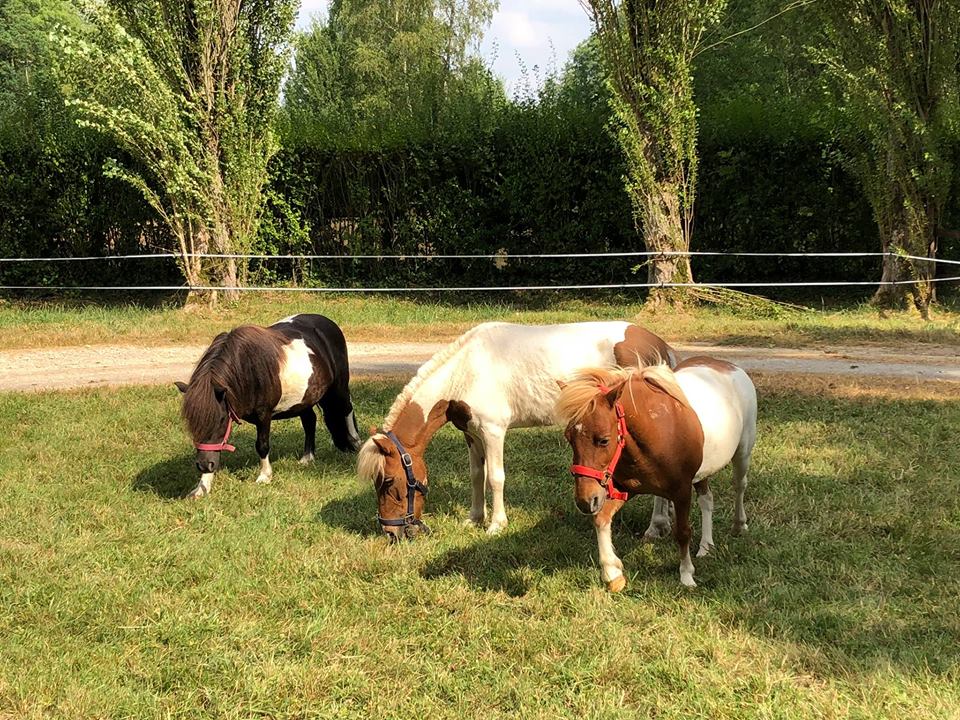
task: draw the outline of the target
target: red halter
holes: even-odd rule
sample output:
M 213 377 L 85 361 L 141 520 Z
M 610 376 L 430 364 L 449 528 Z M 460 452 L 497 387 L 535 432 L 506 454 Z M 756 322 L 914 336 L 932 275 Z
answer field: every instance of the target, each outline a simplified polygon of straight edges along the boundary
M 236 421 L 238 424 L 242 422 L 238 416 L 234 413 L 232 409 L 228 408 L 228 420 L 226 430 L 223 439 L 220 443 L 194 443 L 194 447 L 198 450 L 203 451 L 226 451 L 233 452 L 237 448 L 227 442 L 231 434 L 234 421 Z
M 628 493 L 617 490 L 613 482 L 613 475 L 625 446 L 627 431 L 624 410 L 622 404 L 619 400 L 614 403 L 614 408 L 617 416 L 618 432 L 617 447 L 611 460 L 605 470 L 601 471 L 582 465 L 572 465 L 570 471 L 575 476 L 579 475 L 593 478 L 606 488 L 608 496 L 612 499 L 626 501 L 629 497 Z M 598 387 L 600 394 L 606 394 L 610 389 L 601 383 Z

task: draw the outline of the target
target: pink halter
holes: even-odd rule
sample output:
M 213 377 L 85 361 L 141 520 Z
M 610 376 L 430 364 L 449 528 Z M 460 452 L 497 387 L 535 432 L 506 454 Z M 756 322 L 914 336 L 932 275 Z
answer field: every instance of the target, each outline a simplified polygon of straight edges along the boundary
M 203 451 L 226 451 L 233 452 L 237 448 L 227 442 L 231 434 L 234 421 L 239 424 L 243 421 L 228 407 L 228 420 L 225 433 L 221 442 L 217 443 L 194 443 L 194 447 L 198 450 Z
M 608 496 L 612 499 L 626 501 L 629 497 L 628 493 L 617 490 L 612 478 L 625 446 L 627 431 L 624 410 L 622 404 L 618 399 L 614 405 L 617 418 L 618 430 L 617 446 L 614 454 L 608 465 L 602 472 L 587 466 L 579 465 L 572 465 L 570 469 L 571 474 L 594 478 L 606 488 Z M 610 389 L 601 383 L 598 387 L 600 394 L 606 394 Z

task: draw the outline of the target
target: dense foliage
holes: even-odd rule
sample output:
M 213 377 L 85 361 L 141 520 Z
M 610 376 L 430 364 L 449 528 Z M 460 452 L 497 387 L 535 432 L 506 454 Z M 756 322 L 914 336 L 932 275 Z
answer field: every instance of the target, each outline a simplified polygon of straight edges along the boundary
M 623 155 L 596 42 L 584 42 L 561 73 L 522 97 L 510 98 L 473 51 L 494 5 L 480 0 L 343 0 L 332 4 L 328 17 L 298 37 L 276 127 L 279 150 L 267 166 L 262 211 L 248 216 L 251 230 L 243 248 L 262 253 L 377 254 L 499 254 L 495 260 L 338 260 L 254 262 L 250 282 L 374 285 L 524 285 L 647 281 L 647 266 L 631 260 L 525 260 L 516 254 L 645 249 L 636 234 L 631 198 L 623 186 L 631 171 Z M 879 250 L 881 245 L 873 208 L 839 130 L 844 111 L 809 49 L 815 40 L 815 17 L 805 8 L 774 17 L 782 2 L 753 0 L 733 5 L 692 66 L 699 127 L 698 178 L 691 239 L 692 250 L 793 251 Z M 151 251 L 172 246 L 176 233 L 133 186 L 103 172 L 104 164 L 156 186 L 150 165 L 111 134 L 78 127 L 80 106 L 64 102 L 78 90 L 64 85 L 57 71 L 61 49 L 51 39 L 90 31 L 66 0 L 7 0 L 0 15 L 0 256 L 91 255 Z M 696 258 L 694 267 L 698 280 L 873 280 L 880 277 L 880 262 Z M 157 261 L 137 264 L 1 265 L 2 284 L 157 284 L 177 281 L 177 267 Z M 958 221 L 955 201 L 945 202 L 940 222 L 941 253 L 958 244 L 949 231 Z

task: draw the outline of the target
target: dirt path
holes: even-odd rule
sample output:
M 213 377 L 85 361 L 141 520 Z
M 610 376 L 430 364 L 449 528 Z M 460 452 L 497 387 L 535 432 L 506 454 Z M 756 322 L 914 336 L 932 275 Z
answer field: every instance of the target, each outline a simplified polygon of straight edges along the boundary
M 206 346 L 155 347 L 115 346 L 106 345 L 32 350 L 0 351 L 0 391 L 37 391 L 87 387 L 169 383 L 175 380 L 186 380 Z M 891 377 L 918 381 L 935 380 L 960 381 L 960 348 L 922 345 L 919 354 L 907 354 L 903 348 L 868 346 L 835 347 L 830 350 L 720 346 L 704 344 L 676 344 L 682 356 L 705 354 L 729 360 L 749 371 Z M 359 343 L 350 344 L 351 370 L 354 375 L 410 375 L 443 344 L 429 343 Z

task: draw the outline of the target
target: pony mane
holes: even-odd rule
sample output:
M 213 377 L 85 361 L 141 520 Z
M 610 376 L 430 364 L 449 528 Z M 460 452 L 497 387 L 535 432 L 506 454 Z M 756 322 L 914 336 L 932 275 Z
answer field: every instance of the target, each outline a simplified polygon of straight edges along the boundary
M 366 441 L 362 446 L 358 452 L 357 463 L 357 476 L 359 481 L 367 483 L 372 482 L 378 477 L 382 476 L 385 470 L 385 458 L 374 441 L 374 437 L 385 438 L 383 434 L 378 433 Z
M 218 335 L 200 358 L 192 374 L 183 401 L 181 413 L 193 438 L 204 438 L 221 420 L 221 409 L 215 395 L 215 390 L 223 390 L 227 404 L 236 413 L 243 414 L 257 387 L 275 381 L 279 368 L 279 359 L 284 340 L 275 332 L 259 326 L 246 325 Z
M 632 390 L 628 384 L 635 379 L 648 379 L 687 408 L 691 405 L 676 380 L 675 374 L 667 364 L 661 363 L 642 367 L 599 367 L 582 369 L 562 388 L 555 406 L 555 415 L 559 424 L 566 425 L 572 422 L 578 422 L 586 415 L 594 411 L 599 397 L 599 386 L 603 385 L 612 390 L 626 383 L 633 399 Z
M 445 347 L 438 351 L 426 362 L 422 365 L 396 398 L 381 426 L 385 430 L 390 430 L 417 390 L 434 372 L 458 352 L 470 340 L 480 331 L 504 323 L 484 323 L 469 330 Z

